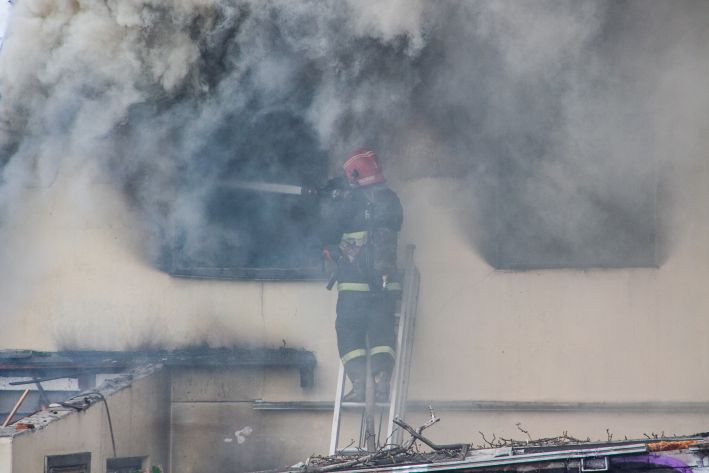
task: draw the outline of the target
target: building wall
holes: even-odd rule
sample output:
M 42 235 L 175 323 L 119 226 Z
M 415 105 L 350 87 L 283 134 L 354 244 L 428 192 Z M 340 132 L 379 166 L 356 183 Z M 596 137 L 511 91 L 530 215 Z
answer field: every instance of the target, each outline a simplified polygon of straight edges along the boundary
M 107 397 L 110 411 L 118 457 L 147 457 L 148 464 L 161 466 L 164 471 L 169 471 L 168 457 L 170 436 L 169 421 L 169 379 L 166 373 L 160 372 L 134 381 L 129 387 Z M 106 459 L 113 456 L 111 438 L 106 413 L 102 402 L 97 402 L 87 410 L 69 415 L 34 432 L 27 432 L 14 437 L 11 444 L 12 454 L 12 472 L 44 472 L 45 456 L 91 452 L 91 472 L 102 473 L 106 471 Z M 2 462 L 2 448 L 0 443 L 0 462 Z M 0 471 L 5 472 L 0 465 Z
M 459 184 L 447 179 L 424 179 L 406 184 L 394 183 L 406 208 L 406 221 L 400 240 L 417 244 L 416 258 L 422 280 L 409 399 L 421 401 L 472 400 L 586 402 L 709 402 L 708 297 L 705 284 L 709 277 L 709 161 L 703 148 L 684 149 L 691 159 L 679 158 L 662 171 L 661 186 L 672 189 L 658 207 L 664 255 L 658 268 L 598 270 L 495 271 L 477 254 L 461 218 L 466 208 L 445 198 Z M 212 400 L 210 391 L 185 391 L 176 383 L 172 412 L 174 427 L 173 457 L 176 471 L 196 471 L 182 454 L 205 455 L 198 443 L 232 449 L 234 457 L 221 456 L 245 465 L 260 449 L 236 458 L 250 443 L 223 442 L 230 433 L 250 425 L 271 456 L 273 451 L 290 452 L 272 459 L 290 464 L 328 447 L 329 415 L 322 413 L 253 413 L 248 406 L 252 398 L 271 401 L 332 400 L 337 364 L 334 328 L 335 294 L 324 290 L 323 283 L 198 281 L 172 278 L 145 264 L 129 211 L 118 202 L 110 225 L 98 217 L 59 222 L 52 219 L 72 208 L 72 197 L 47 193 L 51 208 L 39 202 L 21 232 L 29 244 L 55 249 L 42 271 L 26 274 L 29 290 L 13 299 L 14 307 L 4 319 L 7 338 L 16 346 L 43 349 L 66 347 L 118 349 L 154 344 L 168 347 L 192 344 L 302 347 L 315 352 L 318 360 L 315 386 L 309 390 L 300 389 L 295 371 L 271 372 L 241 388 L 240 374 L 223 383 Z M 480 433 L 523 437 L 517 423 L 539 438 L 567 431 L 573 436 L 605 439 L 608 428 L 616 438 L 641 436 L 645 433 L 689 433 L 708 430 L 707 412 L 696 412 L 502 412 L 444 412 L 444 421 L 429 431 L 435 439 L 481 441 Z M 47 437 L 48 450 L 59 453 L 83 448 L 83 443 L 69 445 L 60 424 L 36 435 Z M 34 443 L 19 438 L 14 463 L 28 461 Z M 70 422 L 88 419 L 105 433 L 98 405 Z M 108 443 L 103 433 L 98 446 L 105 454 Z M 671 156 L 671 148 L 657 151 Z M 230 407 L 215 404 L 220 398 Z M 278 441 L 293 447 L 286 451 Z
M 709 211 L 705 190 L 709 177 L 707 160 L 677 160 L 676 167 L 661 178 L 665 185 L 683 192 L 673 192 L 672 204 L 659 202 L 658 230 L 668 253 L 658 268 L 597 270 L 494 271 L 471 250 L 472 244 L 457 218 L 464 209 L 447 206 L 444 194 L 456 188 L 454 182 L 423 181 L 402 191 L 402 199 L 421 211 L 425 218 L 409 219 L 403 238 L 417 243 L 417 261 L 423 277 L 415 344 L 410 398 L 420 400 L 453 400 L 540 401 L 621 403 L 654 402 L 707 402 L 707 345 L 709 301 L 704 285 L 709 275 Z M 617 438 L 642 436 L 646 433 L 689 433 L 705 431 L 709 421 L 705 405 L 690 412 L 667 411 L 604 412 L 584 410 L 561 412 L 440 412 L 445 421 L 430 431 L 447 440 L 466 438 L 481 442 L 479 432 L 525 438 L 515 425 L 519 422 L 536 437 L 558 435 L 565 431 L 580 438 L 606 439 L 606 428 Z M 704 150 L 695 150 L 694 158 L 707 155 Z
M 0 473 L 12 473 L 12 446 L 10 438 L 0 438 Z
M 252 401 L 267 396 L 270 389 L 268 380 L 277 379 L 282 381 L 282 396 L 299 391 L 297 370 L 264 370 L 260 369 L 208 370 L 196 368 L 174 370 L 173 374 L 171 415 L 173 432 L 172 473 L 183 473 L 205 471 L 253 471 L 279 467 L 296 463 L 315 453 L 322 452 L 322 436 L 329 428 L 329 421 L 324 413 L 278 412 L 261 412 L 252 410 Z

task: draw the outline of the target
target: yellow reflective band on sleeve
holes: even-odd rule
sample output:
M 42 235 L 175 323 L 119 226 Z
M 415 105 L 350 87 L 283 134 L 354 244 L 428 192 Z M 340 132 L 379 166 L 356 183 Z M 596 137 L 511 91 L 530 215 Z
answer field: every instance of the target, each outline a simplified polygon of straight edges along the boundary
M 361 292 L 370 291 L 370 287 L 368 283 L 354 283 L 345 282 L 341 283 L 338 283 L 338 291 L 359 291 Z M 387 283 L 386 291 L 401 291 L 402 289 L 401 284 L 397 282 Z
M 382 353 L 387 353 L 391 355 L 394 359 L 396 357 L 396 353 L 394 349 L 392 347 L 388 346 L 376 346 L 370 349 L 370 355 L 374 355 Z
M 338 291 L 358 291 L 362 292 L 371 290 L 368 283 L 341 282 L 343 283 L 338 283 Z
M 368 231 L 361 231 L 357 232 L 342 233 L 341 242 L 346 242 L 353 245 L 358 246 L 363 246 L 365 243 L 368 236 Z
M 341 357 L 341 360 L 343 365 L 352 360 L 359 357 L 363 357 L 366 356 L 366 350 L 364 349 L 356 349 L 347 353 Z

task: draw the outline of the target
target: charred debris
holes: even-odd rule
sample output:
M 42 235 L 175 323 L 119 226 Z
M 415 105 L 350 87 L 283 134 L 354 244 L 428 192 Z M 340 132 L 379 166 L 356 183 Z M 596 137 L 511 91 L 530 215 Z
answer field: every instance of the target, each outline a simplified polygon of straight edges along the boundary
M 175 350 L 155 349 L 124 351 L 69 350 L 51 352 L 17 349 L 0 350 L 0 437 L 7 428 L 9 434 L 22 430 L 39 428 L 55 419 L 50 406 L 58 406 L 64 410 L 81 411 L 110 394 L 130 385 L 134 379 L 150 375 L 156 370 L 175 368 L 286 368 L 298 370 L 300 387 L 307 388 L 313 385 L 316 359 L 312 352 L 301 349 L 283 347 L 275 348 L 211 348 L 204 345 Z
M 520 440 L 494 437 L 488 440 L 481 431 L 484 445 L 462 443 L 456 444 L 438 444 L 423 435 L 423 431 L 440 421 L 431 410 L 431 417 L 425 424 L 416 429 L 401 419 L 394 419 L 395 424 L 411 436 L 400 445 L 385 444 L 372 453 L 362 449 L 346 455 L 322 456 L 311 456 L 304 461 L 279 471 L 283 473 L 370 472 L 470 471 L 501 472 L 595 473 L 600 472 L 630 473 L 644 471 L 682 473 L 703 472 L 709 470 L 709 431 L 686 436 L 645 435 L 645 439 L 613 441 L 610 432 L 607 442 L 596 442 L 575 438 L 566 432 L 558 436 L 534 439 L 518 424 L 518 429 L 526 435 L 528 439 Z

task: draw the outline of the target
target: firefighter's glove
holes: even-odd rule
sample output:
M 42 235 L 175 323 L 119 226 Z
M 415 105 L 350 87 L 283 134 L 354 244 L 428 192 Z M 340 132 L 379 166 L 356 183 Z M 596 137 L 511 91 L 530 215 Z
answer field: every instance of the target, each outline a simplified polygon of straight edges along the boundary
M 323 253 L 325 265 L 327 272 L 331 273 L 335 273 L 342 262 L 344 258 L 338 247 L 334 246 L 335 247 L 324 248 Z

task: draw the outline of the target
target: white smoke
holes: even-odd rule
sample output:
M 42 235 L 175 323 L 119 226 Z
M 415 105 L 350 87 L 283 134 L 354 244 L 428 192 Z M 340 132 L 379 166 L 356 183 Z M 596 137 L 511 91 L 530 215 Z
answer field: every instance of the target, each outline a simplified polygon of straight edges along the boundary
M 211 235 L 203 210 L 210 183 L 179 176 L 178 169 L 210 161 L 208 137 L 235 114 L 243 113 L 248 101 L 260 96 L 265 112 L 293 94 L 294 82 L 305 63 L 316 64 L 323 76 L 310 107 L 298 112 L 312 123 L 324 147 L 342 153 L 357 136 L 344 143 L 335 125 L 345 111 L 354 109 L 361 114 L 371 113 L 370 104 L 357 95 L 370 95 L 377 107 L 391 106 L 407 96 L 364 82 L 346 94 L 342 83 L 360 72 L 357 56 L 351 64 L 342 64 L 340 54 L 354 40 L 363 39 L 380 44 L 406 39 L 408 55 L 414 55 L 423 45 L 420 26 L 424 2 L 406 2 L 406 14 L 400 14 L 403 2 L 316 2 L 264 1 L 225 2 L 205 0 L 76 2 L 24 0 L 15 7 L 10 34 L 0 56 L 0 162 L 4 163 L 0 185 L 0 265 L 7 269 L 0 278 L 1 316 L 9 327 L 30 323 L 7 317 L 45 319 L 64 344 L 114 346 L 117 340 L 173 344 L 203 339 L 218 344 L 233 341 L 235 334 L 218 341 L 213 333 L 195 333 L 194 327 L 172 322 L 173 331 L 153 330 L 165 313 L 153 314 L 146 292 L 135 293 L 134 283 L 163 286 L 165 276 L 135 263 L 155 259 L 173 227 L 187 229 L 184 244 L 197 256 L 221 235 Z M 194 302 L 195 310 L 218 326 L 224 310 L 210 310 L 201 299 Z M 37 298 L 36 287 L 61 293 Z M 41 299 L 60 301 L 51 307 L 41 307 Z M 121 135 L 121 129 L 131 129 L 129 138 Z M 228 330 L 216 329 L 223 337 Z
M 0 2 L 0 49 L 2 46 L 3 40 L 5 35 L 6 27 L 11 11 L 11 4 L 8 0 L 8 2 Z
M 577 255 L 582 266 L 620 254 L 655 225 L 652 208 L 664 151 L 678 146 L 702 148 L 705 94 L 688 85 L 675 108 L 667 81 L 679 74 L 689 85 L 702 83 L 708 61 L 702 57 L 706 8 L 703 2 L 684 2 L 681 8 L 641 7 L 642 2 L 566 2 L 375 0 L 321 1 L 132 0 L 82 1 L 21 0 L 15 7 L 0 61 L 0 265 L 6 269 L 0 277 L 0 318 L 32 313 L 61 322 L 63 332 L 91 312 L 128 313 L 150 325 L 149 296 L 130 283 L 145 278 L 141 286 L 165 284 L 166 275 L 150 267 L 179 230 L 185 249 L 198 261 L 228 236 L 211 226 L 205 208 L 215 182 L 238 160 L 248 177 L 287 175 L 295 167 L 278 153 L 318 172 L 319 159 L 330 158 L 332 169 L 351 150 L 363 144 L 377 148 L 392 181 L 432 177 L 454 178 L 462 183 L 449 203 L 477 251 L 490 261 L 502 234 L 519 255 Z M 59 307 L 35 307 L 34 289 L 62 286 L 67 294 L 92 292 L 91 300 L 66 301 Z M 51 283 L 69 265 L 85 267 L 90 279 Z M 660 113 L 671 108 L 684 130 L 670 135 Z M 101 287 L 123 284 L 136 289 L 130 298 Z M 177 329 L 166 337 L 173 342 L 182 336 Z M 224 315 L 215 307 L 209 316 L 218 319 Z M 292 118 L 272 125 L 272 116 Z M 691 119 L 683 111 L 698 106 Z

